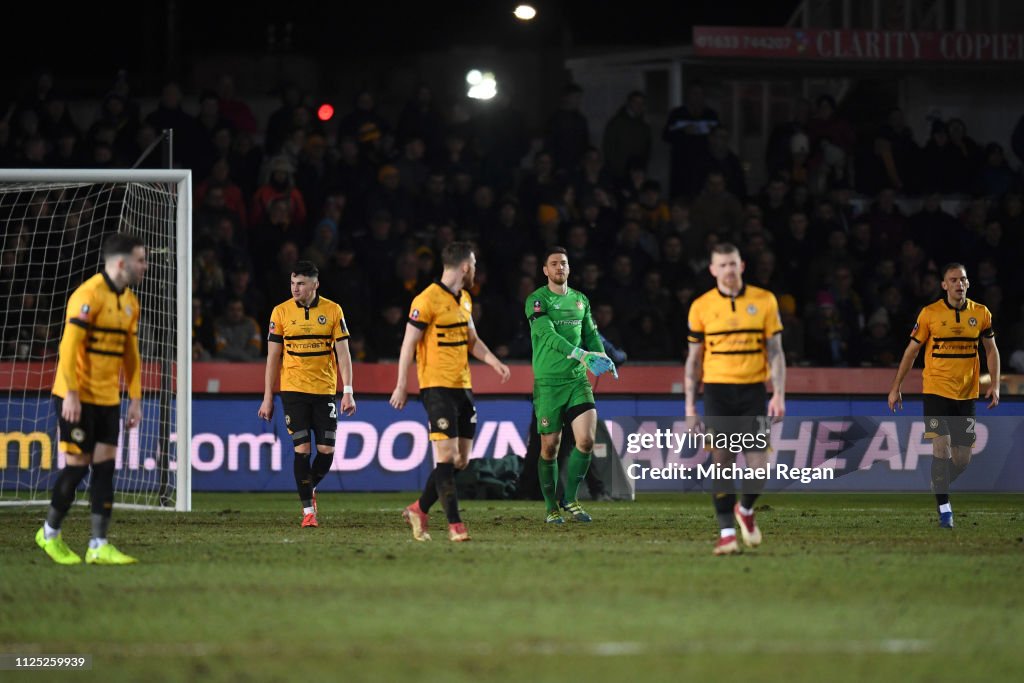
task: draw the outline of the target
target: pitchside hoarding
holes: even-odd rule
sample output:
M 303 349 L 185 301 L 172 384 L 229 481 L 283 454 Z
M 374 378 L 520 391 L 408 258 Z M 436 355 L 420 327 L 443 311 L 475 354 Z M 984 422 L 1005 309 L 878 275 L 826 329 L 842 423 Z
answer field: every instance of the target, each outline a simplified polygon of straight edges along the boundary
M 899 416 L 886 415 L 884 402 L 877 400 L 792 400 L 787 403 L 789 417 L 771 428 L 772 470 L 766 480 L 768 490 L 927 491 L 932 447 L 924 437 L 926 429 L 919 402 L 908 401 Z M 292 491 L 294 487 L 290 445 L 278 400 L 273 424 L 257 419 L 258 400 L 241 398 L 195 398 L 193 405 L 194 435 L 192 441 L 193 491 Z M 339 419 L 337 452 L 332 472 L 322 485 L 326 491 L 393 491 L 421 489 L 432 465 L 425 415 L 421 405 L 413 400 L 403 412 L 394 411 L 383 398 L 362 398 L 356 416 Z M 681 399 L 601 399 L 598 406 L 612 443 L 639 491 L 707 491 L 712 472 L 698 468 L 706 460 L 680 415 Z M 1007 402 L 991 413 L 979 402 L 974 461 L 955 486 L 956 490 L 1024 491 L 1024 402 Z M 5 488 L 39 475 L 44 482 L 63 464 L 52 453 L 55 425 L 50 401 L 25 397 L 0 406 L 0 425 L 23 424 L 23 431 L 0 432 L 0 463 Z M 477 398 L 479 419 L 472 457 L 499 458 L 525 454 L 531 404 L 526 399 Z M 134 431 L 120 450 L 119 467 L 154 469 L 156 444 L 140 442 Z M 155 404 L 146 405 L 144 419 L 157 419 Z M 820 478 L 824 469 L 832 472 L 829 479 Z

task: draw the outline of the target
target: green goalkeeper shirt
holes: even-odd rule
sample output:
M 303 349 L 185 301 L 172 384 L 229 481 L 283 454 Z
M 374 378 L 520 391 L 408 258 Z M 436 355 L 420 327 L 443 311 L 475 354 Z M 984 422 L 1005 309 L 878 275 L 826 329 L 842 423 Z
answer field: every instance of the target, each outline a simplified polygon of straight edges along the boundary
M 575 347 L 581 347 L 588 351 L 603 352 L 603 346 L 592 318 L 589 300 L 584 294 L 570 288 L 565 295 L 555 293 L 545 285 L 534 292 L 525 300 L 525 313 L 530 322 L 532 347 L 532 366 L 535 379 L 563 381 L 586 377 L 586 368 L 579 362 L 568 357 Z

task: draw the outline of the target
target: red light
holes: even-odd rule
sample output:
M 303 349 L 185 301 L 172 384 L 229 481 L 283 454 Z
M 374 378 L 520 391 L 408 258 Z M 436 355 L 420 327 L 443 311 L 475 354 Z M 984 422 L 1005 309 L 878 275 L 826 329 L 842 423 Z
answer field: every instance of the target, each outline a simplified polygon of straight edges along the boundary
M 317 113 L 319 120 L 324 121 L 328 121 L 333 117 L 334 113 L 334 107 L 330 104 L 324 103 L 318 108 Z

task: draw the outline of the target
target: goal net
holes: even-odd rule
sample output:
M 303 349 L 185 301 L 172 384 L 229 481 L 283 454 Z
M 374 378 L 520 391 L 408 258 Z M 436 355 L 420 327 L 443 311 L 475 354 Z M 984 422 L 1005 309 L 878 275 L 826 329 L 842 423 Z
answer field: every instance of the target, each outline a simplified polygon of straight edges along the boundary
M 80 284 L 103 269 L 101 249 L 105 236 L 120 231 L 137 236 L 147 245 L 149 268 L 140 286 L 133 288 L 140 302 L 139 343 L 143 367 L 142 421 L 137 429 L 123 429 L 128 402 L 127 387 L 122 381 L 121 431 L 117 447 L 116 506 L 188 510 L 191 506 L 189 447 L 178 450 L 177 442 L 190 443 L 191 354 L 190 171 L 2 170 L 0 174 L 0 445 L 0 504 L 48 504 L 54 480 L 65 462 L 58 451 L 57 420 L 51 395 L 67 300 Z

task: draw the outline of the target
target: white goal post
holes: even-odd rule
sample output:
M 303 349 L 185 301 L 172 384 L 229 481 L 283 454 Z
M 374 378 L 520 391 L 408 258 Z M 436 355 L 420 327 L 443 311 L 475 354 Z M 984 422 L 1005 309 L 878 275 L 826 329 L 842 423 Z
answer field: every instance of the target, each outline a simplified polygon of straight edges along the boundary
M 0 446 L 0 505 L 48 504 L 53 483 L 63 463 L 58 454 L 55 413 L 50 394 L 68 297 L 81 283 L 102 270 L 101 245 L 105 236 L 119 230 L 139 237 L 147 245 L 149 268 L 141 284 L 134 290 L 141 303 L 139 341 L 143 365 L 143 418 L 139 428 L 127 432 L 123 427 L 128 395 L 122 390 L 122 427 L 118 447 L 114 505 L 121 507 L 187 511 L 191 509 L 191 290 L 192 286 L 191 201 L 191 170 L 0 169 Z

